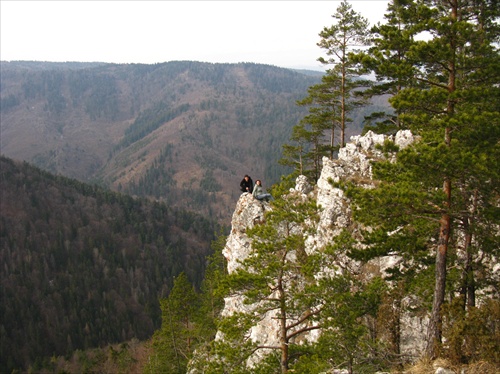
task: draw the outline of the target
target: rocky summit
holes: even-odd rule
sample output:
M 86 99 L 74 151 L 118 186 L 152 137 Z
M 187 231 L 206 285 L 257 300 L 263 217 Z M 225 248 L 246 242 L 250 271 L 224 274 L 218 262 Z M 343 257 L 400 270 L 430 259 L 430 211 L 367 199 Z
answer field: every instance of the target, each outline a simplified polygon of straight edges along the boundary
M 334 186 L 331 182 L 354 181 L 368 187 L 373 183 L 371 161 L 387 157 L 376 147 L 391 139 L 400 148 L 404 148 L 416 140 L 410 131 L 400 131 L 393 136 L 379 135 L 369 132 L 363 136 L 353 136 L 348 144 L 339 151 L 338 159 L 323 158 L 323 166 L 321 176 L 314 187 L 307 180 L 305 176 L 299 176 L 296 180 L 296 186 L 290 190 L 289 194 L 297 194 L 315 199 L 321 208 L 320 219 L 315 225 L 312 235 L 306 237 L 306 253 L 311 254 L 334 242 L 337 235 L 345 228 L 353 225 L 349 200 L 341 189 Z M 232 228 L 222 253 L 226 257 L 229 274 L 234 272 L 252 251 L 252 243 L 245 230 L 263 221 L 265 212 L 273 208 L 271 204 L 254 199 L 251 194 L 243 193 L 239 199 L 232 217 Z M 402 325 L 401 346 L 402 354 L 419 355 L 423 349 L 427 316 L 417 317 L 413 315 L 406 317 Z M 266 346 L 278 346 L 278 321 L 271 311 L 249 330 L 250 338 Z M 384 273 L 385 268 L 396 265 L 399 259 L 393 256 L 372 261 L 369 265 L 357 263 L 347 258 L 339 258 L 339 264 L 332 264 L 332 269 L 337 266 L 347 267 L 358 273 L 365 272 L 366 277 Z M 253 306 L 245 304 L 242 296 L 230 296 L 225 299 L 225 307 L 222 314 L 227 316 L 237 312 L 249 312 Z M 246 362 L 249 366 L 266 354 L 266 350 L 259 350 Z M 314 341 L 321 334 L 321 330 L 313 330 L 300 338 Z M 404 302 L 410 304 L 414 301 L 409 296 Z M 218 334 L 216 339 L 223 339 L 222 334 Z

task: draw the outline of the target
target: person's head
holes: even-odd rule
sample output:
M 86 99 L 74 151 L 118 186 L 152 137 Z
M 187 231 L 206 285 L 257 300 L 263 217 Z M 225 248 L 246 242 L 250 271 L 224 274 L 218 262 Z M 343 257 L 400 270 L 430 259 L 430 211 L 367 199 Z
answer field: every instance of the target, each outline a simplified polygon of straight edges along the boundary
M 249 179 L 249 175 L 245 175 L 244 178 L 244 179 L 248 181 Z
M 261 181 L 260 180 L 256 180 L 256 182 L 255 183 L 259 185 L 261 185 Z

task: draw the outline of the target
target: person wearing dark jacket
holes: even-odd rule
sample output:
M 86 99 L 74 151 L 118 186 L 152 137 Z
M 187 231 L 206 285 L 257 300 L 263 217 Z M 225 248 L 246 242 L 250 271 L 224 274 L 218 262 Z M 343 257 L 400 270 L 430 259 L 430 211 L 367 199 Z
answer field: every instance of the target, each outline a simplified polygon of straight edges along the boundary
M 240 183 L 240 188 L 242 192 L 245 192 L 252 193 L 253 189 L 253 182 L 249 175 L 245 175 L 243 179 Z

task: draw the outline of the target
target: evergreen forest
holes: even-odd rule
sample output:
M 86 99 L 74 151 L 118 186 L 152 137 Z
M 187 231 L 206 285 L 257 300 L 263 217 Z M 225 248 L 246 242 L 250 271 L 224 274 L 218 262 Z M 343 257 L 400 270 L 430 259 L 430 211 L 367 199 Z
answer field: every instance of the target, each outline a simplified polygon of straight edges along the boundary
M 205 266 L 205 258 L 210 252 L 210 242 L 216 229 L 216 224 L 194 213 L 170 208 L 163 204 L 134 198 L 64 177 L 54 175 L 25 163 L 17 162 L 2 156 L 0 160 L 1 220 L 0 232 L 1 284 L 0 298 L 1 332 L 0 372 L 7 373 L 17 370 L 39 371 L 51 356 L 68 356 L 75 351 L 128 341 L 132 339 L 146 340 L 160 327 L 161 315 L 159 299 L 168 295 L 173 285 L 173 277 L 185 272 L 193 284 L 200 284 Z

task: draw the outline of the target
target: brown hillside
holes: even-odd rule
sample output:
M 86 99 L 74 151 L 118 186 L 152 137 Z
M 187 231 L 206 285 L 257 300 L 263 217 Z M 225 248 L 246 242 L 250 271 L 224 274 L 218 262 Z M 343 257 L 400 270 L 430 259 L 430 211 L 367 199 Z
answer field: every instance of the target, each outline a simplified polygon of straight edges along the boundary
M 227 224 L 239 192 L 237 187 L 244 173 L 263 179 L 269 185 L 277 181 L 283 172 L 276 164 L 281 155 L 281 146 L 288 138 L 290 130 L 304 114 L 304 109 L 295 105 L 296 100 L 304 96 L 309 86 L 317 82 L 316 78 L 285 69 L 257 64 L 215 64 L 191 62 L 174 62 L 151 65 L 71 65 L 29 62 L 1 62 L 1 111 L 2 153 L 11 158 L 25 160 L 49 171 L 85 181 L 98 182 L 113 189 L 166 201 L 214 216 Z M 169 157 L 159 157 L 168 147 Z
M 1 153 L 10 158 L 27 161 L 50 172 L 105 186 L 117 191 L 161 201 L 208 215 L 227 225 L 240 192 L 237 186 L 245 173 L 263 180 L 265 188 L 276 182 L 289 171 L 278 164 L 284 143 L 288 142 L 292 128 L 307 114 L 307 108 L 297 106 L 296 101 L 305 97 L 310 86 L 319 82 L 321 76 L 272 66 L 246 63 L 234 64 L 217 64 L 182 61 L 150 65 L 138 64 L 103 64 L 32 62 L 1 62 L 0 109 L 1 137 Z M 348 135 L 360 133 L 363 114 L 359 112 L 353 115 L 354 124 L 348 129 Z

